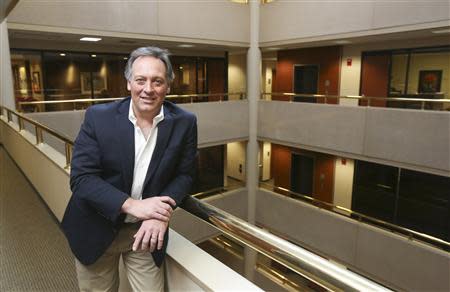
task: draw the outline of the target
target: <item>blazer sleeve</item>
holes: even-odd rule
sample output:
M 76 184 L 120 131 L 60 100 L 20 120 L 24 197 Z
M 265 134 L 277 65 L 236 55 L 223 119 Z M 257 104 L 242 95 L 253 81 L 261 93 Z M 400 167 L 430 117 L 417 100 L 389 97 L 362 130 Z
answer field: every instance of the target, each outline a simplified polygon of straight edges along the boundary
M 104 180 L 102 176 L 103 171 L 101 161 L 102 154 L 97 139 L 95 125 L 94 114 L 91 106 L 86 112 L 84 121 L 82 125 L 79 133 L 75 141 L 71 165 L 70 184 L 74 199 L 83 201 L 96 210 L 102 216 L 114 222 L 116 221 L 121 212 L 121 207 L 125 201 L 129 196 Z
M 169 196 L 175 200 L 177 207 L 181 204 L 184 198 L 191 190 L 195 175 L 196 175 L 196 167 L 195 167 L 197 156 L 197 122 L 196 117 L 192 114 L 191 124 L 186 134 L 185 142 L 182 148 L 181 158 L 179 163 L 178 163 L 174 178 L 171 180 L 161 193 L 161 195 L 165 195 Z

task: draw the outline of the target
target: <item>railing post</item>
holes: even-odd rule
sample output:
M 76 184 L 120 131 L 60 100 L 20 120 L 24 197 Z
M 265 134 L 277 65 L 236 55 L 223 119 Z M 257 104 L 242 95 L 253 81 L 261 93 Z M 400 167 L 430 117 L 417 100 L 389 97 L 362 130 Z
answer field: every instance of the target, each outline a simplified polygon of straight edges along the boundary
M 11 111 L 7 109 L 7 121 L 10 122 L 12 121 L 12 112 Z
M 36 141 L 36 145 L 38 145 L 42 143 L 43 143 L 43 136 L 42 129 L 39 127 L 35 125 L 35 131 Z
M 72 145 L 70 143 L 66 142 L 65 143 L 65 148 L 66 164 L 65 169 L 69 169 L 70 167 L 71 160 L 72 156 Z
M 421 103 L 421 110 L 424 110 L 425 108 L 425 101 L 422 100 Z
M 24 123 L 23 119 L 19 116 L 18 117 L 19 131 L 22 131 L 24 128 Z

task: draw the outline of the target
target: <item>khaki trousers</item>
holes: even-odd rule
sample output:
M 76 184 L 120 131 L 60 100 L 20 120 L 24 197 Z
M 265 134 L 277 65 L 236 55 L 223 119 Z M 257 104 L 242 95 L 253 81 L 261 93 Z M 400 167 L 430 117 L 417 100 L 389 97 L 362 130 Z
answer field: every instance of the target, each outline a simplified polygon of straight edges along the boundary
M 119 232 L 116 238 L 102 256 L 93 265 L 85 266 L 76 259 L 76 267 L 77 275 L 80 291 L 100 291 L 117 292 L 119 288 L 119 264 L 120 256 L 122 256 L 125 270 L 132 289 L 137 292 L 146 291 L 164 291 L 164 278 L 163 267 L 159 268 L 156 266 L 150 252 L 132 251 L 132 245 L 134 240 L 133 235 L 138 231 L 140 224 L 126 224 Z

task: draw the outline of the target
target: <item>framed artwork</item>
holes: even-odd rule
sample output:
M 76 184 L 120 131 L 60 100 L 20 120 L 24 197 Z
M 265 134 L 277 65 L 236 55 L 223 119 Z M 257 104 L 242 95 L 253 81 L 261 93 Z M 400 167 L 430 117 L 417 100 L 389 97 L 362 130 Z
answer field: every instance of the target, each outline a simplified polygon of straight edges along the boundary
M 421 93 L 433 93 L 440 92 L 441 85 L 442 71 L 443 70 L 420 70 L 419 73 L 419 77 L 418 92 Z
M 32 75 L 32 89 L 33 93 L 40 94 L 41 92 L 41 88 L 40 73 L 38 72 L 33 72 Z
M 106 78 L 105 76 L 101 76 L 100 72 L 80 72 L 81 92 L 83 94 L 91 94 L 92 88 L 93 85 L 94 93 L 101 93 L 102 90 L 106 90 L 107 88 L 107 83 Z

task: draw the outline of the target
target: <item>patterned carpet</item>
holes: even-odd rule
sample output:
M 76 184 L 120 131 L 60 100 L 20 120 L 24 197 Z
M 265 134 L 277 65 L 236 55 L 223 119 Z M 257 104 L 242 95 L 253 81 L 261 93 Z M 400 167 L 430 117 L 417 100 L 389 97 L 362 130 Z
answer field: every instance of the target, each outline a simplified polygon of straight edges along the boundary
M 54 218 L 36 192 L 2 147 L 0 145 L 0 291 L 78 291 L 76 276 L 73 257 L 63 234 Z

